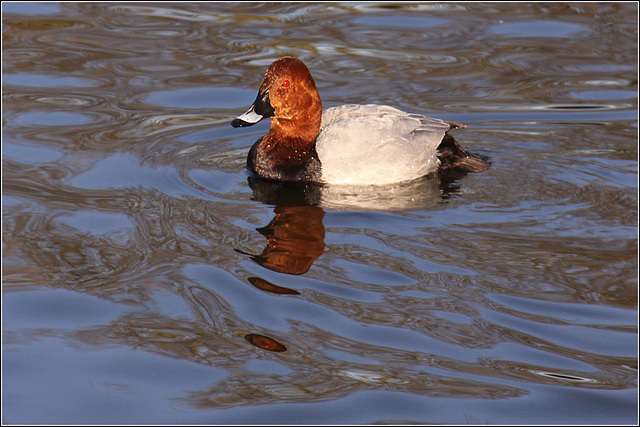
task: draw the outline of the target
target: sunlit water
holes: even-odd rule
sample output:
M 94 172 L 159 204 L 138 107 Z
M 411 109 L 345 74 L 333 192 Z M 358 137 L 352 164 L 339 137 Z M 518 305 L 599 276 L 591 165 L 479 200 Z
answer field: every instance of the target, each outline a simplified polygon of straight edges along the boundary
M 637 423 L 637 284 L 638 252 L 637 7 L 635 3 L 465 4 L 48 3 L 32 4 L 3 3 L 3 200 L 3 423 L 263 423 L 534 423 Z M 467 149 L 490 158 L 492 169 L 448 182 L 432 177 L 388 188 L 329 188 L 278 186 L 250 179 L 244 167 L 248 149 L 268 128 L 268 121 L 247 129 L 233 129 L 228 123 L 252 103 L 262 74 L 271 61 L 286 54 L 299 57 L 310 67 L 326 108 L 344 103 L 377 103 L 469 125 L 454 135 Z

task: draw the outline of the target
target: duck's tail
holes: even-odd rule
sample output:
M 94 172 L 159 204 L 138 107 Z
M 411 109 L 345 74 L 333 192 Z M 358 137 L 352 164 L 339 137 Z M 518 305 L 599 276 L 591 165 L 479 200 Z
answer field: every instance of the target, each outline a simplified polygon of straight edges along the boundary
M 439 171 L 454 169 L 460 170 L 466 172 L 482 172 L 490 168 L 490 163 L 484 158 L 478 155 L 472 154 L 463 149 L 453 137 L 447 133 L 438 147 L 438 157 L 440 161 Z

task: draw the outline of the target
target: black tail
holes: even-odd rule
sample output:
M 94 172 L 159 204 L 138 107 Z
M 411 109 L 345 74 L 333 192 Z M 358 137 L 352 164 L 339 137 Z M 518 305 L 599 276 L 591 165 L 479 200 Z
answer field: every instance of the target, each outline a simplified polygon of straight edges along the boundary
M 468 152 L 460 146 L 454 138 L 447 133 L 444 137 L 438 148 L 438 157 L 440 161 L 439 171 L 441 172 L 452 169 L 456 169 L 463 172 L 483 172 L 490 168 L 490 164 L 486 159 Z

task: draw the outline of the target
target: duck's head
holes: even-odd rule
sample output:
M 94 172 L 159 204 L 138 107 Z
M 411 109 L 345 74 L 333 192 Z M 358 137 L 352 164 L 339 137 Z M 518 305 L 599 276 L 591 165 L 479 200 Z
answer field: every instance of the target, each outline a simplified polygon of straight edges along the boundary
M 310 132 L 315 132 L 314 139 L 319 131 L 322 113 L 322 104 L 314 81 L 307 67 L 299 59 L 292 57 L 283 57 L 273 62 L 266 71 L 262 80 L 256 99 L 247 112 L 233 120 L 231 125 L 235 127 L 250 126 L 265 118 L 272 118 L 271 128 L 293 134 Z

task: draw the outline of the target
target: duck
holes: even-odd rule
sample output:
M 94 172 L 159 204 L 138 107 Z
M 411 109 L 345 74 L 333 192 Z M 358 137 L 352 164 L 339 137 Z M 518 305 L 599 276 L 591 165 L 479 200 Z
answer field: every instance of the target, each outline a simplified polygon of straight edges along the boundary
M 247 156 L 247 169 L 256 176 L 268 180 L 316 183 L 323 185 L 389 185 L 417 179 L 433 173 L 441 173 L 453 169 L 464 172 L 483 172 L 490 167 L 486 158 L 466 152 L 448 132 L 453 129 L 466 127 L 465 125 L 406 112 L 390 106 L 369 104 L 362 105 L 346 104 L 323 110 L 321 99 L 308 67 L 298 58 L 287 56 L 276 60 L 265 71 L 256 98 L 248 110 L 230 123 L 234 128 L 251 126 L 266 118 L 271 118 L 269 132 L 252 145 Z

